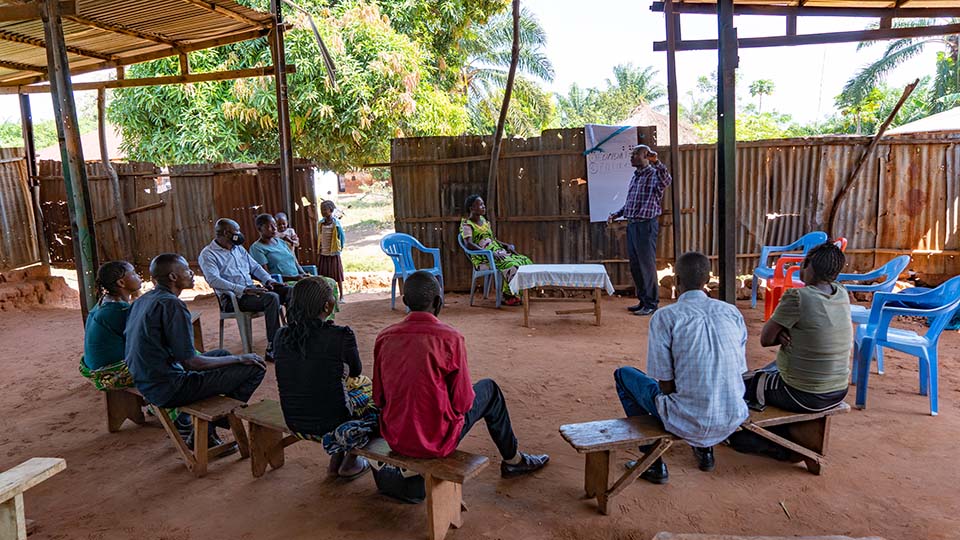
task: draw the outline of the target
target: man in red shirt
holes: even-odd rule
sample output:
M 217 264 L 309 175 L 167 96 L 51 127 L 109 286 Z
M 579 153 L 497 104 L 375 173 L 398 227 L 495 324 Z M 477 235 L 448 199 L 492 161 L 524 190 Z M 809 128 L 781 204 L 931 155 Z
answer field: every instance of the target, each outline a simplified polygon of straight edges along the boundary
M 500 472 L 503 477 L 512 477 L 539 470 L 549 462 L 549 455 L 531 455 L 518 451 L 518 442 L 513 432 L 504 397 L 498 385 L 490 379 L 484 379 L 471 386 L 464 337 L 454 328 L 436 319 L 443 305 L 438 281 L 428 272 L 416 272 L 404 281 L 403 302 L 412 311 L 403 321 L 390 326 L 378 335 L 374 350 L 373 401 L 381 409 L 380 433 L 394 451 L 411 457 L 424 458 L 445 457 L 453 453 L 459 443 L 475 423 L 482 418 L 503 459 Z

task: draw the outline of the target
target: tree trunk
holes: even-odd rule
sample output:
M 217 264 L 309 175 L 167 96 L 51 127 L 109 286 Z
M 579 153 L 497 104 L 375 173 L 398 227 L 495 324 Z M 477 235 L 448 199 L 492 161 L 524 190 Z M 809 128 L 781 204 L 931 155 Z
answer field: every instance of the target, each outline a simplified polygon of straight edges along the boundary
M 511 97 L 518 62 L 520 45 L 519 40 L 520 0 L 512 0 L 513 32 L 511 59 L 503 100 L 494 137 L 488 179 L 486 202 L 488 210 L 488 218 L 492 226 L 501 209 L 497 203 L 497 184 L 498 162 L 506 117 Z

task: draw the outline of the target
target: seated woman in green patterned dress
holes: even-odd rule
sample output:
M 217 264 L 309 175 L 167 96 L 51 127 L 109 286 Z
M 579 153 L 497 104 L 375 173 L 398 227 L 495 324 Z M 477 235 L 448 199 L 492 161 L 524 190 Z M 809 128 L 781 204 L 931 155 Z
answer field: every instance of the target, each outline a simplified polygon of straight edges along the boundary
M 81 359 L 80 373 L 90 379 L 100 390 L 121 387 L 132 386 L 132 380 L 124 362 L 125 341 L 124 332 L 131 305 L 131 297 L 140 290 L 141 279 L 131 264 L 125 261 L 111 261 L 102 265 L 97 272 L 96 283 L 101 295 L 98 304 L 88 313 L 84 338 L 84 354 Z
M 460 233 L 467 248 L 471 250 L 492 250 L 496 266 L 502 275 L 502 291 L 505 304 L 512 306 L 521 304 L 519 297 L 512 294 L 508 285 L 520 266 L 534 264 L 530 258 L 517 252 L 514 245 L 500 242 L 494 236 L 489 223 L 485 218 L 486 209 L 483 199 L 477 194 L 467 196 L 464 207 L 469 216 L 462 220 Z M 485 257 L 472 256 L 473 265 L 479 269 L 486 269 L 489 265 Z

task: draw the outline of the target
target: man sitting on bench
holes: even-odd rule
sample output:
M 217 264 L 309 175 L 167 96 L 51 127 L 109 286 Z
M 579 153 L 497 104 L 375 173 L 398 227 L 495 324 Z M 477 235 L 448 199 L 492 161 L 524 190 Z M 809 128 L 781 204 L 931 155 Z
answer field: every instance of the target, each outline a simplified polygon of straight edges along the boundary
M 126 344 L 125 360 L 137 388 L 148 402 L 163 408 L 176 408 L 220 394 L 247 402 L 264 377 L 265 365 L 262 358 L 255 354 L 232 355 L 229 351 L 218 349 L 203 354 L 194 350 L 191 314 L 183 301 L 178 298 L 182 290 L 194 288 L 194 274 L 182 256 L 167 252 L 154 258 L 150 265 L 150 272 L 156 287 L 132 304 L 125 331 Z M 181 434 L 188 433 L 187 444 L 192 450 L 193 442 L 189 426 L 178 417 L 177 427 Z M 208 447 L 212 448 L 221 444 L 211 422 Z M 225 418 L 219 427 L 229 428 Z
M 706 256 L 697 252 L 687 252 L 678 259 L 675 270 L 679 295 L 676 303 L 659 310 L 650 319 L 646 373 L 632 367 L 618 368 L 614 375 L 617 391 L 625 413 L 629 416 L 651 415 L 661 420 L 667 431 L 686 440 L 692 446 L 701 471 L 711 471 L 715 466 L 712 446 L 725 440 L 748 416 L 748 410 L 742 398 L 744 390 L 742 375 L 746 371 L 745 350 L 747 331 L 742 316 L 735 306 L 708 297 L 703 290 L 709 279 L 710 263 Z M 651 482 L 664 485 L 668 480 L 668 470 L 662 459 L 657 459 L 640 477 Z
M 504 397 L 496 382 L 485 378 L 472 386 L 468 370 L 464 337 L 454 328 L 436 319 L 443 305 L 439 283 L 430 273 L 419 271 L 406 279 L 403 286 L 403 302 L 412 311 L 404 320 L 385 329 L 377 337 L 374 354 L 373 400 L 381 410 L 381 434 L 394 452 L 416 458 L 437 458 L 449 456 L 476 422 L 482 418 L 502 457 L 501 475 L 505 478 L 531 473 L 544 467 L 549 462 L 549 455 L 531 455 L 518 451 L 518 441 L 514 434 Z

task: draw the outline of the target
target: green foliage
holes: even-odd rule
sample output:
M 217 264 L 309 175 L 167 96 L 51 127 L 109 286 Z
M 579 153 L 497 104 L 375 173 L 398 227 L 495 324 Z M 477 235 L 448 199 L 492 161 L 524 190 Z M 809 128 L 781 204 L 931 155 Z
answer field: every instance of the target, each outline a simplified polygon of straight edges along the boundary
M 752 82 L 749 87 L 750 94 L 754 97 L 758 97 L 758 110 L 762 113 L 762 99 L 764 95 L 772 95 L 774 88 L 774 81 L 767 79 L 761 79 Z
M 51 119 L 40 121 L 34 121 L 34 144 L 36 149 L 40 150 L 57 144 L 58 138 L 55 121 Z M 7 121 L 0 124 L 0 147 L 20 147 L 24 145 L 20 121 Z M 97 128 L 96 117 L 89 114 L 81 114 L 78 119 L 81 133 L 86 133 Z
M 539 136 L 541 132 L 549 127 L 555 116 L 555 112 L 550 94 L 540 89 L 537 84 L 517 75 L 514 82 L 514 88 L 504 127 L 504 136 L 534 137 Z M 469 108 L 471 132 L 475 133 L 494 134 L 502 103 L 504 90 L 500 90 L 488 98 L 477 103 Z
M 574 83 L 565 95 L 557 94 L 557 117 L 554 123 L 555 127 L 581 127 L 586 123 L 605 124 L 615 124 L 624 120 L 641 104 L 655 104 L 665 96 L 665 87 L 656 79 L 658 72 L 652 67 L 634 67 L 631 63 L 614 67 L 614 78 L 606 80 L 606 88 L 601 90 L 596 88 L 582 89 Z
M 464 0 L 438 3 L 427 0 L 347 0 L 341 1 L 301 0 L 296 3 L 309 11 L 337 66 L 337 87 L 331 86 L 316 40 L 305 16 L 287 9 L 286 21 L 294 26 L 285 36 L 288 63 L 296 65 L 297 72 L 288 76 L 289 103 L 294 151 L 298 156 L 314 160 L 322 167 L 339 170 L 367 162 L 388 160 L 390 138 L 405 135 L 451 135 L 463 133 L 468 125 L 465 97 L 447 90 L 458 82 L 459 64 L 449 65 L 467 56 L 456 44 L 471 37 L 474 24 L 505 8 L 503 0 Z M 125 149 L 130 157 L 164 164 L 209 161 L 272 161 L 278 159 L 276 97 L 272 77 L 252 79 L 118 90 L 110 106 L 110 117 L 123 131 Z M 195 73 L 271 65 L 271 59 L 265 38 L 189 54 Z M 177 74 L 179 64 L 172 58 L 134 66 L 128 73 L 133 77 Z M 264 11 L 268 6 L 267 0 L 245 0 L 247 5 Z
M 836 105 L 840 112 L 821 123 L 815 125 L 810 128 L 818 134 L 856 134 L 871 135 L 877 132 L 881 123 L 889 116 L 902 94 L 902 89 L 881 83 L 858 101 L 848 101 L 843 94 L 837 97 Z M 930 90 L 930 77 L 925 77 L 903 105 L 895 118 L 891 122 L 890 127 L 895 127 L 927 116 Z

